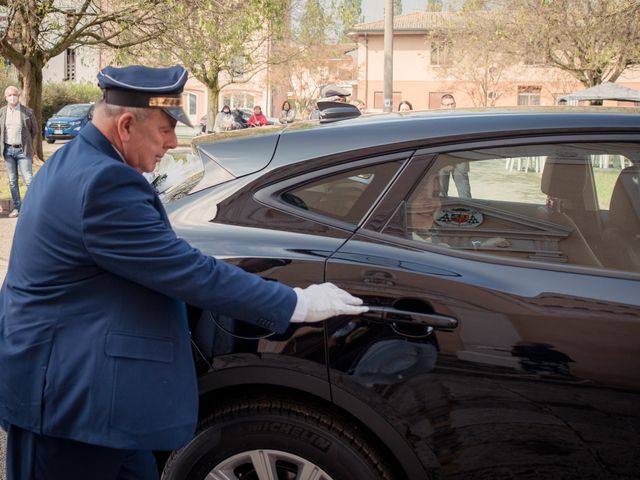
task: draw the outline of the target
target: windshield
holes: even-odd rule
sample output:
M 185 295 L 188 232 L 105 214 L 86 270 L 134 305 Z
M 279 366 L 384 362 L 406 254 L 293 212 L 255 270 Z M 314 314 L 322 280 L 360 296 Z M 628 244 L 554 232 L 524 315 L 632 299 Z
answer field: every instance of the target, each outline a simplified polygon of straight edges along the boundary
M 59 117 L 81 117 L 86 116 L 92 106 L 89 104 L 73 104 L 71 105 L 67 105 L 57 112 L 54 116 Z
M 202 161 L 199 156 L 194 155 L 187 152 L 181 152 L 180 149 L 176 149 L 169 153 L 165 154 L 161 161 L 156 167 L 155 171 L 148 174 L 144 174 L 147 179 L 154 187 L 160 196 L 163 202 L 167 203 L 177 199 L 187 194 L 200 180 L 204 173 Z

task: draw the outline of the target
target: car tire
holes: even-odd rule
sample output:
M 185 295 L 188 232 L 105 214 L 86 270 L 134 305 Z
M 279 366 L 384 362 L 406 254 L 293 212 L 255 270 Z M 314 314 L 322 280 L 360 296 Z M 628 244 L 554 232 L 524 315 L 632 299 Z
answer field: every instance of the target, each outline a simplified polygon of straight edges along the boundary
M 55 143 L 55 139 L 47 138 L 46 137 L 46 141 L 48 144 L 52 144 Z
M 194 439 L 185 447 L 172 453 L 164 469 L 162 480 L 201 480 L 207 478 L 225 478 L 251 480 L 263 480 L 268 478 L 316 478 L 320 480 L 361 479 L 393 479 L 394 475 L 384 456 L 365 432 L 361 431 L 347 420 L 332 413 L 318 405 L 263 396 L 245 399 L 222 405 L 216 405 L 216 409 L 203 420 Z M 267 465 L 276 470 L 271 477 L 259 473 Z M 206 477 L 215 471 L 218 476 Z

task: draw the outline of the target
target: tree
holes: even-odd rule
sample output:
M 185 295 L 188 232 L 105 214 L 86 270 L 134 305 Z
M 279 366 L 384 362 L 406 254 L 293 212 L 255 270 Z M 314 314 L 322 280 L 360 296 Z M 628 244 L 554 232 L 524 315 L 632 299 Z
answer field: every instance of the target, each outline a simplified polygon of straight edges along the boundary
M 0 54 L 12 63 L 21 75 L 24 102 L 33 110 L 39 124 L 42 125 L 42 71 L 51 58 L 82 45 L 93 46 L 103 45 L 113 48 L 121 48 L 149 40 L 157 35 L 161 30 L 154 13 L 162 9 L 162 3 L 149 0 L 115 0 L 108 2 L 97 0 L 84 0 L 80 2 L 71 2 L 60 0 L 1 0 L 0 5 L 0 12 L 5 14 L 6 24 L 0 28 Z M 36 154 L 42 159 L 42 139 L 38 138 L 36 145 Z
M 484 9 L 489 7 L 490 1 L 488 0 L 464 0 L 461 6 L 461 10 L 464 12 L 480 10 Z
M 307 0 L 305 10 L 300 22 L 300 31 L 297 39 L 304 45 L 322 45 L 326 44 L 327 37 L 326 20 L 326 16 L 319 0 Z
M 402 0 L 393 0 L 393 10 L 394 16 L 402 15 Z
M 344 25 L 356 18 L 356 13 L 360 11 L 360 1 L 345 0 L 339 1 L 333 5 L 315 0 L 293 3 L 293 18 L 291 32 L 292 41 L 285 54 L 290 60 L 273 70 L 272 82 L 281 89 L 293 93 L 295 106 L 298 112 L 304 116 L 304 112 L 312 110 L 323 85 L 341 80 L 346 74 L 343 68 L 345 46 L 337 41 L 344 37 Z M 350 14 L 345 13 L 350 10 Z
M 457 88 L 460 88 L 469 96 L 476 107 L 494 106 L 499 98 L 512 88 L 512 84 L 509 80 L 509 69 L 515 62 L 509 54 L 505 54 L 505 41 L 500 32 L 500 28 L 495 16 L 485 12 L 469 9 L 449 17 L 446 30 L 433 32 L 427 39 L 432 42 L 445 40 L 450 52 L 447 56 L 450 60 L 438 69 L 438 74 L 457 79 Z
M 339 6 L 339 13 L 342 25 L 342 31 L 347 31 L 354 27 L 353 26 L 361 21 L 362 15 L 362 0 L 343 0 Z
M 284 61 L 273 48 L 276 39 L 281 39 L 289 16 L 287 0 L 165 0 L 167 14 L 163 19 L 166 33 L 153 42 L 132 48 L 129 54 L 155 60 L 159 64 L 169 64 L 177 61 L 183 64 L 191 74 L 207 87 L 209 101 L 207 119 L 207 129 L 212 129 L 218 110 L 218 97 L 223 87 L 235 83 L 245 83 L 271 64 Z
M 426 5 L 426 11 L 429 12 L 439 12 L 443 11 L 443 5 L 442 0 L 427 0 Z
M 520 54 L 537 52 L 545 57 L 548 64 L 568 72 L 587 88 L 608 81 L 615 82 L 626 68 L 636 66 L 640 61 L 640 1 L 631 0 L 503 0 L 503 9 L 500 16 L 503 27 L 502 33 L 505 37 L 511 53 Z

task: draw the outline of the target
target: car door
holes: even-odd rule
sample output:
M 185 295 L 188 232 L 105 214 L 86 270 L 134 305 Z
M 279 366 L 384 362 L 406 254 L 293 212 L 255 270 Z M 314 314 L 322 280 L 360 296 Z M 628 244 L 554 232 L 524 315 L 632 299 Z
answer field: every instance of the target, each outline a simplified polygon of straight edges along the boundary
M 401 434 L 427 468 L 452 478 L 520 478 L 534 475 L 544 478 L 625 478 L 636 475 L 640 456 L 640 267 L 627 252 L 637 247 L 639 211 L 627 205 L 624 215 L 613 211 L 615 198 L 626 197 L 629 205 L 638 205 L 637 170 L 640 160 L 640 145 L 605 136 L 588 143 L 583 136 L 487 142 L 418 150 L 366 223 L 327 262 L 326 279 L 363 298 L 372 309 L 365 316 L 330 320 L 327 326 L 329 366 L 334 398 L 340 402 L 360 402 L 370 406 Z M 472 198 L 458 196 L 454 176 L 445 195 L 443 177 L 450 174 L 464 162 Z M 625 232 L 611 220 L 626 215 L 630 228 Z M 611 159 L 617 159 L 621 168 L 611 170 Z

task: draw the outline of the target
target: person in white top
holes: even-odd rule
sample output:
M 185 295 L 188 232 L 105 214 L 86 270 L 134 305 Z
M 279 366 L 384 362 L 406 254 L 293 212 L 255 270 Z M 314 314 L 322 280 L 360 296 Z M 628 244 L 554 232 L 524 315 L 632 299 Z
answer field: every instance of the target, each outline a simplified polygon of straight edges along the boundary
M 25 186 L 29 187 L 32 177 L 32 166 L 33 140 L 38 133 L 37 122 L 32 110 L 19 103 L 20 91 L 16 86 L 8 86 L 4 92 L 7 105 L 0 109 L 0 137 L 2 141 L 1 154 L 5 161 L 13 207 L 8 217 L 17 217 L 20 211 L 21 201 L 18 180 L 18 170 L 22 176 Z

